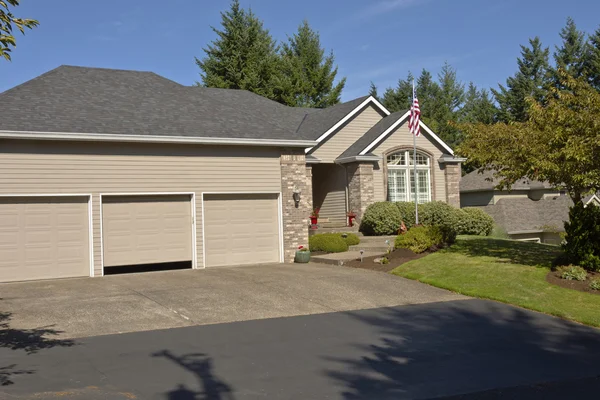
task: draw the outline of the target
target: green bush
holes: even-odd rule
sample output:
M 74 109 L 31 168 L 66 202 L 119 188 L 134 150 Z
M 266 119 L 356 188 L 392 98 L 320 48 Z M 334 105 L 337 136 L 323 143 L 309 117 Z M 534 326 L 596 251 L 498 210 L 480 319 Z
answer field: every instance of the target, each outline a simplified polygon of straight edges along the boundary
M 458 223 L 460 210 L 442 201 L 436 201 L 432 202 L 426 203 L 419 205 L 419 223 L 425 226 L 448 226 L 456 228 Z
M 510 239 L 510 238 L 506 230 L 502 227 L 500 225 L 494 224 L 493 228 L 489 236 L 492 238 L 501 239 Z
M 591 280 L 589 286 L 592 290 L 600 290 L 600 278 L 596 278 L 596 279 Z
M 341 236 L 341 234 L 328 233 L 326 234 L 316 234 L 309 237 L 309 247 L 311 252 L 320 251 L 332 253 L 344 252 L 348 250 L 348 245 L 345 240 Z
M 432 228 L 421 226 L 414 226 L 404 234 L 397 236 L 395 243 L 396 248 L 405 248 L 409 249 L 415 253 L 422 253 L 426 251 L 436 244 L 434 240 L 441 240 L 441 233 L 439 232 L 439 228 Z
M 392 202 L 377 202 L 368 206 L 363 216 L 359 229 L 363 234 L 371 236 L 393 235 L 398 233 L 401 222 L 401 216 L 397 207 Z
M 478 208 L 469 207 L 458 210 L 457 233 L 463 235 L 474 235 L 487 236 L 491 234 L 494 227 L 494 222 L 493 218 L 482 210 Z
M 582 267 L 571 265 L 567 266 L 564 266 L 557 268 L 558 274 L 562 279 L 570 280 L 585 281 L 587 277 L 587 272 Z
M 415 223 L 415 206 L 414 202 L 394 202 L 395 206 L 397 207 L 400 214 L 401 221 L 403 221 L 407 229 L 410 229 Z M 419 205 L 419 209 L 421 208 Z
M 341 233 L 340 235 L 345 241 L 348 245 L 349 246 L 356 245 L 360 244 L 360 239 L 357 234 L 351 233 Z
M 565 222 L 565 236 L 566 242 L 562 245 L 566 256 L 570 263 L 579 265 L 584 268 L 591 271 L 600 271 L 600 207 L 592 206 L 585 207 L 581 202 L 571 207 L 569 214 L 569 222 Z

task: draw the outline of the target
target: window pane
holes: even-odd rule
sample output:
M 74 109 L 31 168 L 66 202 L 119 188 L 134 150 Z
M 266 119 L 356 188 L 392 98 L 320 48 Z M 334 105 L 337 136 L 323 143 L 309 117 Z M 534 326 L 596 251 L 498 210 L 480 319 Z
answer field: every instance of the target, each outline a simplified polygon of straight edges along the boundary
M 417 171 L 418 193 L 418 203 L 425 203 L 430 201 L 429 170 L 419 169 Z M 414 171 L 410 169 L 410 184 L 411 186 L 410 201 L 414 202 L 415 200 L 414 195 L 416 191 L 415 186 L 414 175 Z
M 387 164 L 392 166 L 397 165 L 406 165 L 405 153 L 403 152 L 398 152 L 400 153 L 395 153 L 387 156 Z
M 429 157 L 423 154 L 417 152 L 416 158 L 418 167 L 419 166 L 425 166 L 429 165 Z M 410 150 L 410 165 L 414 165 L 414 152 Z
M 389 170 L 388 173 L 388 200 L 393 202 L 400 201 L 406 201 L 407 197 L 406 189 L 405 170 Z

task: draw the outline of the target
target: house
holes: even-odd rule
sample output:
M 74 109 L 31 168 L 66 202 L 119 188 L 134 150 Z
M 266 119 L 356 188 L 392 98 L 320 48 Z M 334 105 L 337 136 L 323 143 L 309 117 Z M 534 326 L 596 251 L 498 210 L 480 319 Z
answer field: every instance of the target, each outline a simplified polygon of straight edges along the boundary
M 63 277 L 101 276 L 123 266 L 176 263 L 192 268 L 292 261 L 297 247 L 308 243 L 307 219 L 313 207 L 321 208 L 321 218 L 333 225 L 345 225 L 347 212 L 355 211 L 359 219 L 367 206 L 376 200 L 413 200 L 415 190 L 409 163 L 413 139 L 406 128 L 408 113 L 391 113 L 371 96 L 364 97 L 325 109 L 290 108 L 246 91 L 183 86 L 153 73 L 63 66 L 0 94 L 3 115 L 0 121 L 0 282 Z M 422 136 L 417 139 L 418 201 L 440 200 L 459 205 L 460 158 L 424 124 Z
M 564 222 L 569 220 L 569 209 L 573 203 L 565 191 L 561 191 L 554 188 L 546 182 L 532 181 L 525 178 L 512 185 L 511 190 L 497 190 L 492 171 L 479 172 L 474 171 L 463 176 L 460 182 L 460 201 L 461 207 L 479 207 L 493 217 L 495 222 L 506 231 L 511 239 L 552 244 L 560 244 L 562 240 L 561 234 L 564 233 Z M 600 199 L 595 195 L 588 195 L 583 200 L 586 205 L 600 205 Z

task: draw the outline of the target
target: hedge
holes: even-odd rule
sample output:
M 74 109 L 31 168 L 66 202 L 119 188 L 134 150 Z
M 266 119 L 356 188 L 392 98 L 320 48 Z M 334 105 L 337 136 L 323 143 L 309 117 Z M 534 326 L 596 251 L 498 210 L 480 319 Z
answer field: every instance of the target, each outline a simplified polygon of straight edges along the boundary
M 461 209 L 459 214 L 457 230 L 458 234 L 489 236 L 492 232 L 494 228 L 494 221 L 492 217 L 479 208 L 472 208 L 470 207 Z
M 325 233 L 323 234 L 316 234 L 309 237 L 309 247 L 310 251 L 321 251 L 331 253 L 346 252 L 350 245 L 359 243 L 360 241 L 357 235 L 348 233 L 346 238 L 342 238 L 343 233 Z
M 393 235 L 397 234 L 400 227 L 402 217 L 396 205 L 390 202 L 376 202 L 367 207 L 361 221 L 359 229 L 363 234 L 371 236 Z
M 422 253 L 428 250 L 434 246 L 439 246 L 445 243 L 444 233 L 440 227 L 436 226 L 427 227 L 423 226 L 414 226 L 405 233 L 398 236 L 395 241 L 395 248 L 405 248 L 409 249 L 415 253 Z

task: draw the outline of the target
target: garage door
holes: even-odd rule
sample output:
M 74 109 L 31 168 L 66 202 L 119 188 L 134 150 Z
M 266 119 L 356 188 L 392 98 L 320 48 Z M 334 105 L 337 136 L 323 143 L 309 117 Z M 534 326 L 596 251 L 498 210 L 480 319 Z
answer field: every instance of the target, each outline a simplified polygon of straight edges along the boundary
M 60 197 L 26 197 L 22 198 L 0 198 L 0 282 L 86 276 L 90 276 L 89 229 L 88 198 Z
M 264 263 L 276 263 L 280 261 L 280 247 L 278 201 L 277 195 L 204 195 L 204 217 L 206 266 L 210 267 Z
M 103 258 L 105 267 L 187 261 L 191 261 L 193 253 L 192 231 L 193 226 L 191 206 L 191 196 L 187 195 L 170 196 L 146 196 L 124 197 L 102 196 L 102 216 Z

